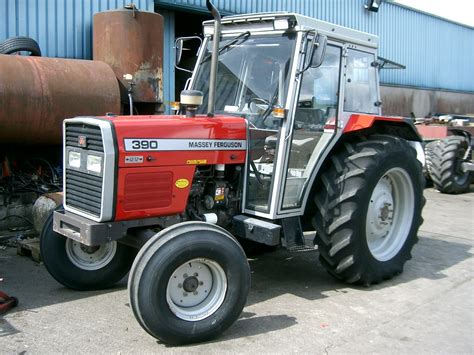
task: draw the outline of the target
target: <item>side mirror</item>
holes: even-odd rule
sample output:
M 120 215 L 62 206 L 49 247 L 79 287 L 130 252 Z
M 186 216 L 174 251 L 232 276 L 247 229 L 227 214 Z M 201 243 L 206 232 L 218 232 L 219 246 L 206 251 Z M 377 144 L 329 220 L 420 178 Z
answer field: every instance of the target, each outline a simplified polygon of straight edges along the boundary
M 315 68 L 319 67 L 322 63 L 324 59 L 327 45 L 327 36 L 320 34 L 318 34 L 318 35 L 315 42 L 310 64 L 310 67 Z
M 175 66 L 178 66 L 181 60 L 183 48 L 184 41 L 183 38 L 177 38 L 175 42 Z
M 202 44 L 202 40 L 200 37 L 196 36 L 191 36 L 189 37 L 181 37 L 176 39 L 174 48 L 175 50 L 175 68 L 186 72 L 192 73 L 192 71 L 191 70 L 179 67 L 179 65 L 181 61 L 183 53 L 183 50 L 190 50 L 190 48 L 185 48 L 184 45 L 185 42 L 199 41 L 198 49 Z M 192 42 L 190 46 L 192 48 L 196 48 L 196 43 L 192 44 Z M 197 51 L 196 54 L 197 56 Z

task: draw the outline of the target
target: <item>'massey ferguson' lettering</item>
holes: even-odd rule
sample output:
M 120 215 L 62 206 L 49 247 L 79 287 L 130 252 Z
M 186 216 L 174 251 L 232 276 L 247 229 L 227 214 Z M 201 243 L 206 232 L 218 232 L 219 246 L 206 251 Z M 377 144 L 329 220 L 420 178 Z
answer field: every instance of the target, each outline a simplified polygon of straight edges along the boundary
M 242 143 L 242 141 L 214 141 L 214 148 L 218 149 L 225 148 L 237 149 L 241 149 L 243 148 Z
M 215 141 L 190 141 L 189 144 L 189 148 L 213 148 L 217 150 L 224 148 L 225 149 L 242 149 L 243 147 L 242 141 L 217 141 L 213 140 Z
M 208 148 L 212 147 L 212 142 L 208 141 L 189 141 L 189 148 Z
M 247 146 L 246 144 L 246 140 L 229 140 L 207 139 L 161 139 L 131 138 L 126 138 L 124 141 L 125 151 L 172 151 L 187 151 L 191 150 L 195 151 L 204 150 L 245 150 Z

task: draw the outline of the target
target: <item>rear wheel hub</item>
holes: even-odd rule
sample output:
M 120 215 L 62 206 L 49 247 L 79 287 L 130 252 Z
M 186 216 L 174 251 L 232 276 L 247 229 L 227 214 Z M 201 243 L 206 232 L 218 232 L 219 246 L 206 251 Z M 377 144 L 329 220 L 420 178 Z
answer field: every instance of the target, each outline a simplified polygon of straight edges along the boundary
M 366 236 L 369 250 L 374 258 L 380 261 L 387 261 L 394 257 L 400 250 L 403 246 L 408 235 L 413 217 L 414 205 L 413 185 L 406 171 L 400 168 L 393 168 L 386 172 L 384 176 L 379 180 L 374 189 L 371 196 L 367 212 L 366 225 Z

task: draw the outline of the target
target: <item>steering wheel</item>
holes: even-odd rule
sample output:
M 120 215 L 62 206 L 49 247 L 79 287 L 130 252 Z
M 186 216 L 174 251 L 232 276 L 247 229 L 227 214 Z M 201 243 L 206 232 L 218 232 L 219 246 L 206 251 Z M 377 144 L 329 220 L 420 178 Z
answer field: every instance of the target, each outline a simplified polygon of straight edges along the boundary
M 248 104 L 250 112 L 254 113 L 258 113 L 258 104 L 262 104 L 267 106 L 267 109 L 270 105 L 270 102 L 264 99 L 258 97 L 254 97 L 250 99 Z

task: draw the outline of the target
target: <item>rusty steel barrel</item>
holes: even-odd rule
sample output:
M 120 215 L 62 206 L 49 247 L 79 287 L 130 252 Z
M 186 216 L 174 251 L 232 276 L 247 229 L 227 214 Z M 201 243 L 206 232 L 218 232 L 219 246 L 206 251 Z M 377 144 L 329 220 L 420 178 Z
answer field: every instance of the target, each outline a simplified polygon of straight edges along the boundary
M 80 60 L 34 57 L 11 55 L 0 55 L 0 144 L 10 143 L 25 144 L 59 144 L 62 139 L 62 121 L 66 118 L 84 115 L 104 115 L 108 112 L 120 113 L 120 96 L 119 87 L 114 72 L 106 63 Z
M 135 7 L 120 10 L 108 11 L 95 14 L 93 21 L 93 59 L 105 62 L 111 66 L 121 84 L 122 98 L 124 103 L 128 103 L 127 92 L 131 84 L 122 77 L 126 74 L 131 74 L 133 78 L 133 86 L 132 95 L 134 102 L 143 103 L 153 103 L 158 104 L 163 102 L 162 66 L 163 62 L 163 17 L 155 13 L 138 11 Z

